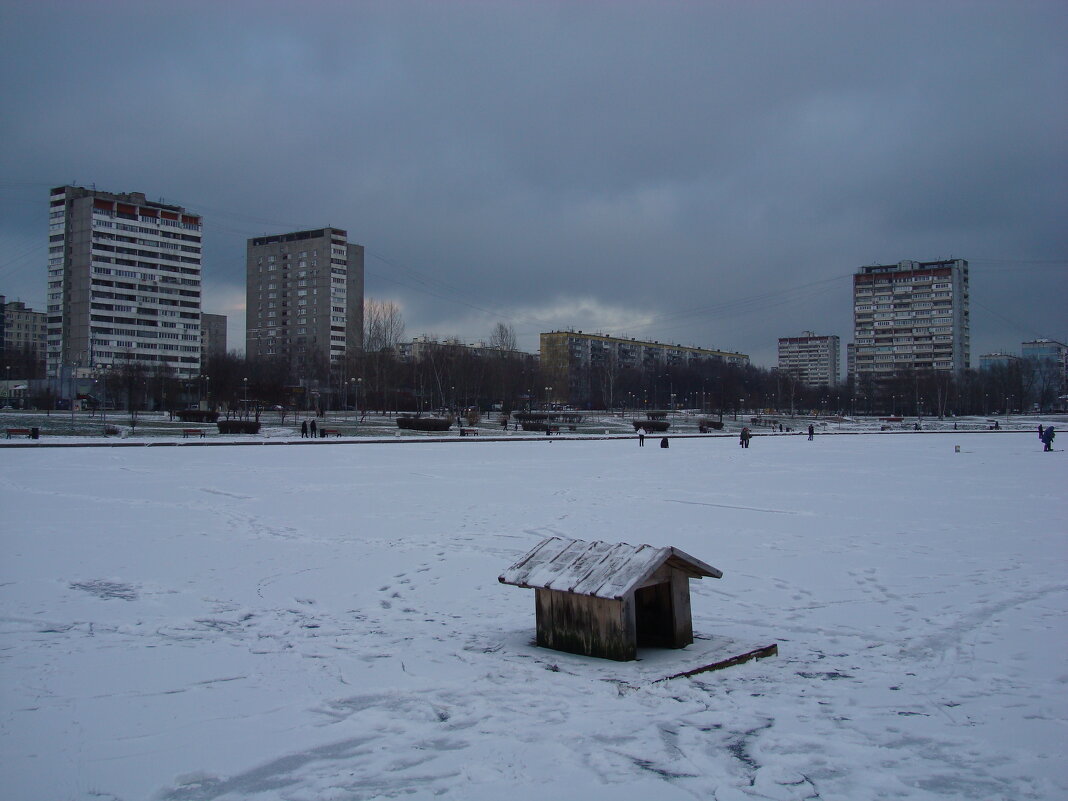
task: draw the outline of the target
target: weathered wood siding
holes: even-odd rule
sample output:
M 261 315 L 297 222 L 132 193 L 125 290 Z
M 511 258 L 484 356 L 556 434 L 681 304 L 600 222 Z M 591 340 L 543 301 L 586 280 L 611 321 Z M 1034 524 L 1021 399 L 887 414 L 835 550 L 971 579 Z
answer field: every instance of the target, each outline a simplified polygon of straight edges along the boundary
M 640 646 L 681 648 L 693 642 L 689 587 L 689 576 L 686 572 L 664 564 L 635 591 L 636 617 Z M 650 635 L 651 628 L 656 630 Z
M 673 615 L 673 641 L 669 647 L 682 648 L 693 643 L 693 630 L 690 601 L 689 578 L 686 574 L 678 570 L 672 570 L 670 584 L 672 600 L 671 604 Z
M 536 589 L 537 645 L 576 654 L 627 661 L 636 658 L 636 641 L 633 606 L 629 599 L 617 600 L 572 594 L 556 590 Z

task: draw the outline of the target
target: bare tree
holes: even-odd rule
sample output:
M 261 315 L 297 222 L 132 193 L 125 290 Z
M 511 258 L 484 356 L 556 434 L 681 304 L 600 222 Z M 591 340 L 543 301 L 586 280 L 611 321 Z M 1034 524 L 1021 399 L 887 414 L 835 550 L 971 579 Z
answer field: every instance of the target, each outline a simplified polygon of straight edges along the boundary
M 366 299 L 364 306 L 364 351 L 370 353 L 395 350 L 404 335 L 405 325 L 400 309 L 393 301 L 379 301 L 372 299 Z
M 512 325 L 501 322 L 497 322 L 491 334 L 489 341 L 490 347 L 501 351 L 515 351 L 517 348 L 517 339 L 515 330 Z

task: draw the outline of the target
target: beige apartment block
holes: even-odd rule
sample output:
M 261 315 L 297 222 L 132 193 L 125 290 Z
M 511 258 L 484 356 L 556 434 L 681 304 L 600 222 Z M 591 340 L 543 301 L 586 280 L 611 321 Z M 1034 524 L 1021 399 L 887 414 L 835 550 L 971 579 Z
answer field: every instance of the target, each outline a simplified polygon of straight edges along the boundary
M 150 201 L 143 193 L 113 193 L 69 185 L 53 188 L 50 195 L 47 307 L 47 369 L 52 378 L 80 370 L 134 363 L 150 370 L 163 370 L 179 377 L 193 377 L 200 373 L 201 275 L 201 217 L 179 206 Z

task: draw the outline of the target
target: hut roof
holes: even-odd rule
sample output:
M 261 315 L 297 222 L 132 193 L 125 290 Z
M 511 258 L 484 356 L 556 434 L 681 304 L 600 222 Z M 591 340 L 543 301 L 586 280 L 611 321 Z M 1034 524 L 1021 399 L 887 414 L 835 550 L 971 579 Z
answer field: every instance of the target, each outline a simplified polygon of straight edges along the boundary
M 609 599 L 620 599 L 639 586 L 665 563 L 694 578 L 709 577 L 719 578 L 723 575 L 719 570 L 673 547 L 636 546 L 624 543 L 589 542 L 555 537 L 545 539 L 499 576 L 499 582 L 527 588 L 549 589 Z

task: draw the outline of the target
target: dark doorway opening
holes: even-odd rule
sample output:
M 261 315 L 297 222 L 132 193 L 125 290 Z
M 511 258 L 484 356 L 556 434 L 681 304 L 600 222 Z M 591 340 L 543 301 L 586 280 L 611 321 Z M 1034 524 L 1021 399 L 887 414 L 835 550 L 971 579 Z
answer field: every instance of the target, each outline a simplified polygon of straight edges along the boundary
M 661 583 L 647 587 L 636 589 L 634 598 L 637 647 L 673 647 L 674 620 L 671 587 L 670 583 Z

